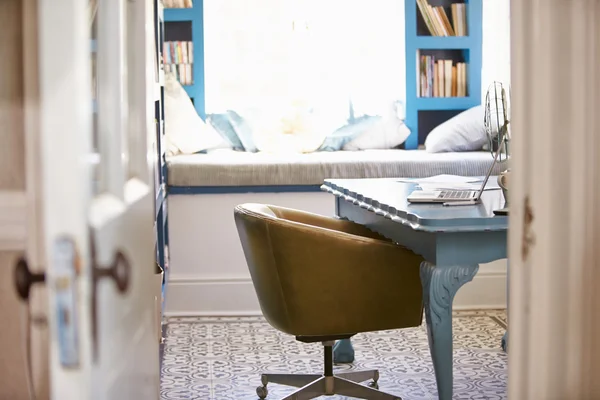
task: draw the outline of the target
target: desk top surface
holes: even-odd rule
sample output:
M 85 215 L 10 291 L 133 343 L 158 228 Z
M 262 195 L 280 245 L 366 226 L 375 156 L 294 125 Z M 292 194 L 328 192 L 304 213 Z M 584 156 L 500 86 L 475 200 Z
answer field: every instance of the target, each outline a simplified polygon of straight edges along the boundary
M 483 193 L 480 204 L 463 206 L 444 206 L 440 204 L 412 204 L 407 201 L 408 195 L 417 188 L 417 184 L 398 181 L 401 178 L 386 178 L 382 179 L 329 179 L 324 182 L 321 189 L 360 207 L 374 212 L 399 223 L 405 224 L 416 230 L 435 232 L 494 231 L 505 231 L 508 227 L 508 216 L 495 216 L 493 211 L 504 207 L 504 200 L 501 190 L 487 190 Z M 491 181 L 497 177 L 490 177 Z

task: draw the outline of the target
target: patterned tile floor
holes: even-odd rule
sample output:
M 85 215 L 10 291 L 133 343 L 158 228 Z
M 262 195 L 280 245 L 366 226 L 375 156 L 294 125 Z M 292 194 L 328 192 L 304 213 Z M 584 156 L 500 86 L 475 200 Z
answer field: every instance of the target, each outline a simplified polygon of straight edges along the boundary
M 255 387 L 260 384 L 260 372 L 305 373 L 322 373 L 322 346 L 318 344 L 304 344 L 272 328 L 261 317 L 187 317 L 168 319 L 162 368 L 161 400 L 187 399 L 208 400 L 256 400 Z M 493 400 L 506 399 L 507 357 L 500 347 L 507 314 L 503 311 L 470 311 L 454 313 L 454 399 Z M 432 363 L 429 353 L 425 325 L 418 328 L 355 335 L 353 339 L 357 359 L 353 365 L 337 365 L 334 370 L 380 369 L 379 389 L 399 395 L 405 400 L 438 399 Z M 294 389 L 271 383 L 268 399 L 279 399 Z M 334 400 L 349 399 L 340 396 L 322 397 Z

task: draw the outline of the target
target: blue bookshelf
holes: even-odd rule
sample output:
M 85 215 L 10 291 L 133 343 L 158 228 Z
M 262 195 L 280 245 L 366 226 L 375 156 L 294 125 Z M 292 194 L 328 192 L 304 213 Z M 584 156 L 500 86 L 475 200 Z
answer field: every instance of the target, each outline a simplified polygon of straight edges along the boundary
M 405 11 L 406 87 L 406 118 L 405 122 L 411 133 L 405 143 L 405 149 L 415 149 L 422 144 L 428 132 L 436 125 L 469 108 L 481 104 L 482 33 L 482 0 L 465 0 L 467 19 L 467 36 L 431 36 L 424 32 L 424 24 L 416 0 L 405 0 Z M 418 97 L 417 84 L 419 77 L 417 51 L 450 55 L 450 59 L 458 57 L 466 63 L 466 75 L 467 95 L 463 97 Z M 442 0 L 427 0 L 431 6 L 444 6 L 448 14 L 451 3 L 460 3 L 464 1 Z
M 191 40 L 193 43 L 193 65 L 192 69 L 193 79 L 193 84 L 183 86 L 186 91 L 192 100 L 197 111 L 201 118 L 205 119 L 205 98 L 204 94 L 205 90 L 204 63 L 204 43 L 203 20 L 203 0 L 194 0 L 192 8 L 164 8 L 165 31 L 169 31 L 169 22 L 187 22 L 191 23 Z

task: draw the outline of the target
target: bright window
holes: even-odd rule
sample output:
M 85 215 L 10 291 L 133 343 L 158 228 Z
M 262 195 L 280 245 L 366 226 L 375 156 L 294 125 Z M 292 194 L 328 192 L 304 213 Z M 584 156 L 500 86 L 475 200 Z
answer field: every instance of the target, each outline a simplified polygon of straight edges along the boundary
M 208 114 L 231 109 L 259 108 L 266 111 L 299 102 L 347 117 L 351 99 L 357 114 L 377 114 L 389 107 L 390 102 L 405 99 L 404 5 L 402 1 L 394 0 L 205 0 L 204 5 L 205 79 L 206 109 Z
M 483 2 L 483 17 L 482 25 L 483 29 L 482 42 L 482 101 L 485 101 L 485 96 L 489 86 L 493 81 L 499 81 L 505 84 L 509 85 L 511 80 L 510 71 L 510 0 L 489 0 Z

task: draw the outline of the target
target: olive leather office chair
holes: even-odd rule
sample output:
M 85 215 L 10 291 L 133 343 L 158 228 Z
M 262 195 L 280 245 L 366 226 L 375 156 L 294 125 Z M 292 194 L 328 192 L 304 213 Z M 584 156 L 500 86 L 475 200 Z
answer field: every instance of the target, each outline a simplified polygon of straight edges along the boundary
M 276 383 L 300 388 L 282 400 L 312 399 L 324 395 L 336 394 L 367 399 L 400 399 L 400 397 L 378 391 L 378 370 L 354 371 L 333 374 L 333 345 L 336 340 L 347 339 L 358 333 L 420 326 L 422 322 L 423 305 L 419 269 L 421 257 L 358 224 L 348 221 L 270 205 L 245 204 L 235 207 L 234 216 L 241 243 L 261 309 L 265 318 L 275 329 L 294 336 L 299 341 L 307 343 L 322 342 L 324 349 L 324 373 L 315 375 L 263 374 L 261 378 L 262 386 L 257 387 L 257 394 L 262 400 L 268 395 L 267 382 Z M 370 387 L 360 383 L 372 379 Z

